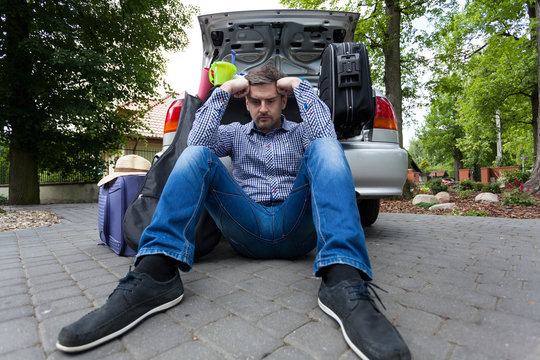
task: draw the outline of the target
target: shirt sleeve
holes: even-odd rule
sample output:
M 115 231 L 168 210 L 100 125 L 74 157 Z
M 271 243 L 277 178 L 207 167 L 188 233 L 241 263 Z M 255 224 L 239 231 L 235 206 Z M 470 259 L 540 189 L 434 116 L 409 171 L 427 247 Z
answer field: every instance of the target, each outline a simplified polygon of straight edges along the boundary
M 301 117 L 303 121 L 301 125 L 304 131 L 310 140 L 327 137 L 337 138 L 332 120 L 330 111 L 327 105 L 318 97 L 310 83 L 306 80 L 303 80 L 294 90 L 294 94 L 297 101 Z
M 230 94 L 219 88 L 217 88 L 203 105 L 196 112 L 193 126 L 188 136 L 188 146 L 195 145 L 209 147 L 213 149 L 218 145 L 219 129 L 221 120 L 227 106 L 230 96 Z

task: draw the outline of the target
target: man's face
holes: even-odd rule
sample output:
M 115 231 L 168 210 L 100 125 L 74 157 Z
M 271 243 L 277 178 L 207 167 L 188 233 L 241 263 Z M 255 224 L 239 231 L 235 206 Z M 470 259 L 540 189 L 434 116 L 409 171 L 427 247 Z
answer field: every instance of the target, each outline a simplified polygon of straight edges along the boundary
M 250 86 L 249 94 L 246 97 L 246 106 L 258 130 L 264 133 L 266 133 L 281 126 L 281 114 L 286 105 L 287 97 L 278 94 L 275 82 L 270 84 L 256 85 Z

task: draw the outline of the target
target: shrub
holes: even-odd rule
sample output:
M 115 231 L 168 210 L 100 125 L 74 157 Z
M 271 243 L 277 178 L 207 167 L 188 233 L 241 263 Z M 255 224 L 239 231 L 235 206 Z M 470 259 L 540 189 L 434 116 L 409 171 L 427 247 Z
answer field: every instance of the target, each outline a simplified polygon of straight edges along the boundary
M 431 203 L 421 202 L 416 204 L 415 205 L 415 206 L 420 207 L 425 209 L 429 209 L 431 206 L 436 205 L 438 204 L 436 203 Z
M 8 198 L 6 196 L 2 195 L 0 195 L 0 205 L 7 205 L 8 203 Z
M 463 190 L 461 191 L 460 191 L 458 196 L 459 196 L 460 199 L 467 199 L 471 197 L 474 191 L 472 190 Z
M 486 192 L 495 193 L 493 194 L 501 193 L 501 189 L 499 185 L 500 184 L 493 183 L 495 184 L 490 183 L 488 184 L 483 184 L 482 190 L 480 191 L 485 192 Z
M 414 182 L 413 182 L 409 179 L 408 178 L 405 182 L 405 183 L 402 190 L 402 195 L 403 199 L 410 200 L 415 196 L 415 189 L 416 187 Z
M 532 197 L 528 191 L 524 189 L 524 184 L 522 181 L 517 187 L 517 179 L 515 179 L 514 182 L 516 186 L 511 186 L 509 182 L 509 186 L 510 190 L 503 195 L 503 199 L 502 204 L 504 206 L 534 206 L 537 204 L 536 200 Z
M 529 172 L 525 172 L 518 169 L 514 169 L 516 170 L 508 170 L 504 171 L 504 176 L 506 179 L 506 184 L 519 184 L 524 183 L 528 181 L 530 177 L 530 173 Z
M 461 192 L 465 190 L 480 191 L 482 190 L 484 184 L 480 182 L 476 182 L 469 180 L 462 180 L 457 186 L 457 190 Z
M 448 190 L 448 186 L 442 183 L 442 179 L 440 178 L 434 178 L 429 180 L 428 180 L 426 184 L 434 195 L 435 195 L 440 192 Z

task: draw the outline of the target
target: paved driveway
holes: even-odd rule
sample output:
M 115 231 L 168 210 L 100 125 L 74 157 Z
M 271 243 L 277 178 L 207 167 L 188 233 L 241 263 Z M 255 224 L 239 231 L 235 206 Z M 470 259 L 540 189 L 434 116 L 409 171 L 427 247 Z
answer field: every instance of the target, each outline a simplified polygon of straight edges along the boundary
M 400 214 L 381 214 L 379 220 L 366 231 L 368 248 L 375 272 L 375 282 L 389 293 L 378 292 L 387 309 L 386 314 L 398 328 L 408 343 L 415 359 L 540 359 L 540 221 Z M 355 355 L 346 346 L 336 324 L 317 307 L 316 296 L 320 281 L 312 276 L 313 254 L 297 261 L 256 261 L 240 257 L 224 242 L 215 251 L 197 263 L 191 272 L 183 276 L 187 295 L 180 305 L 148 320 L 128 334 L 99 348 L 79 355 L 76 359 L 355 359 Z M 41 206 L 37 209 L 50 209 L 65 218 L 60 225 L 0 233 L 0 359 L 61 359 L 69 357 L 55 350 L 54 344 L 60 328 L 102 304 L 131 264 L 131 259 L 118 257 L 104 246 L 98 246 L 96 204 Z

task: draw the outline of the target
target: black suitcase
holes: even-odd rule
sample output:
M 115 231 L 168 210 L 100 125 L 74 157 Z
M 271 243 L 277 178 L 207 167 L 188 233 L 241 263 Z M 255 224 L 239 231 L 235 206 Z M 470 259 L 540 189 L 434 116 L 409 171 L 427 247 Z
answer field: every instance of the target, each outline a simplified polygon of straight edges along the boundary
M 373 93 L 368 55 L 365 45 L 361 43 L 344 42 L 329 44 L 322 54 L 319 78 L 319 96 L 327 105 L 330 109 L 338 139 L 354 137 L 361 134 L 362 130 L 373 121 L 375 109 L 375 98 Z

